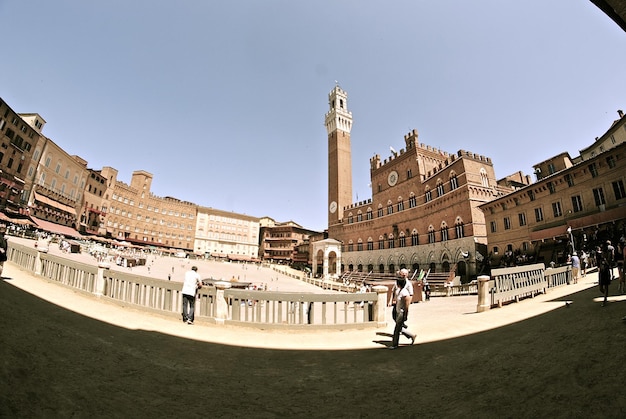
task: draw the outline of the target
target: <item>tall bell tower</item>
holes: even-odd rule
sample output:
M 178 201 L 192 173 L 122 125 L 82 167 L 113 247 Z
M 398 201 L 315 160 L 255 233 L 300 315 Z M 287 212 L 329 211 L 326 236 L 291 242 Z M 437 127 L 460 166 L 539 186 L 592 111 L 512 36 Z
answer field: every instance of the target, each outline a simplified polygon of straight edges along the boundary
M 347 107 L 347 93 L 337 84 L 329 94 L 329 111 L 325 116 L 325 124 L 328 136 L 328 226 L 335 225 L 343 216 L 344 207 L 352 204 L 352 185 L 351 152 L 350 134 L 352 126 L 352 116 Z

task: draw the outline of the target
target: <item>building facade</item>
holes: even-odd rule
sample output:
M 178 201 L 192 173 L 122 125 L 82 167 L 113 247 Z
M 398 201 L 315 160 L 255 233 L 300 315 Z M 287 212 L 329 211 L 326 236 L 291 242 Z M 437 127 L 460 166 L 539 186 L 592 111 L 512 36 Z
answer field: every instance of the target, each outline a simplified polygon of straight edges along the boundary
M 259 260 L 259 241 L 260 227 L 258 218 L 241 214 L 200 206 L 197 210 L 197 221 L 195 229 L 194 253 L 201 256 L 224 258 L 232 260 L 255 261 Z
M 110 180 L 113 186 L 106 218 L 106 228 L 111 237 L 137 244 L 172 248 L 192 252 L 193 248 L 196 224 L 197 204 L 170 197 L 159 197 L 151 193 L 152 174 L 142 170 L 133 172 L 130 184 L 117 180 L 117 170 L 109 168 Z
M 343 271 L 390 273 L 405 267 L 415 271 L 448 272 L 454 270 L 463 281 L 468 281 L 478 273 L 477 269 L 486 252 L 487 239 L 484 216 L 479 206 L 508 191 L 496 182 L 494 169 L 490 158 L 463 150 L 452 154 L 419 142 L 417 129 L 404 136 L 405 147 L 383 161 L 377 154 L 370 161 L 370 174 L 373 198 L 343 206 L 335 219 L 332 202 L 339 196 L 329 187 L 329 216 L 328 237 L 342 242 L 341 266 Z M 343 168 L 335 170 L 331 167 L 337 165 L 331 140 L 329 143 L 329 175 L 341 176 Z M 330 139 L 343 136 L 341 128 L 326 123 Z M 338 180 L 330 179 L 328 185 L 339 184 Z M 329 96 L 336 96 L 337 86 Z M 349 161 L 349 157 L 344 155 L 344 161 Z M 319 260 L 317 266 L 323 265 Z
M 85 159 L 69 154 L 53 141 L 41 133 L 46 121 L 36 113 L 18 114 L 0 98 L 0 222 L 27 223 L 55 233 L 76 237 L 94 235 L 133 243 L 174 249 L 205 256 L 210 255 L 242 260 L 259 260 L 260 224 L 257 217 L 205 207 L 169 196 L 162 198 L 151 193 L 153 175 L 143 170 L 133 172 L 129 184 L 118 180 L 118 169 L 106 166 L 99 170 L 88 168 Z M 23 218 L 11 218 L 12 214 Z M 304 256 L 299 252 L 299 261 Z
M 42 136 L 43 140 L 36 147 L 33 157 L 33 167 L 32 188 L 29 195 L 28 204 L 31 218 L 35 216 L 34 221 L 41 226 L 48 222 L 78 230 L 78 212 L 82 206 L 83 195 L 87 177 L 86 161 L 78 156 L 70 155 L 51 139 Z M 38 221 L 43 220 L 43 224 Z
M 29 172 L 34 172 L 34 167 L 32 163 L 37 144 L 41 143 L 41 129 L 46 122 L 37 114 L 18 114 L 0 98 L 0 211 L 6 211 L 9 215 L 18 214 L 24 216 L 28 215 L 28 199 L 32 185 L 32 173 L 29 177 Z
M 561 264 L 566 262 L 568 253 L 583 250 L 589 252 L 609 239 L 616 243 L 626 235 L 624 224 L 626 217 L 626 119 L 620 110 L 619 117 L 604 135 L 596 139 L 592 145 L 580 151 L 580 156 L 572 159 L 568 153 L 562 153 L 535 165 L 536 182 L 482 205 L 487 227 L 490 263 L 495 266 L 509 265 L 527 261 Z
M 80 232 L 84 234 L 101 236 L 106 237 L 107 235 L 106 222 L 107 210 L 110 203 L 109 199 L 112 193 L 110 190 L 111 183 L 109 179 L 111 168 L 104 168 L 101 170 L 87 169 L 88 175 L 84 195 L 84 199 L 80 214 Z
M 283 222 L 277 222 L 269 217 L 262 217 L 260 220 L 260 248 L 262 252 L 262 259 L 268 261 L 277 263 L 293 265 L 294 263 L 301 267 L 308 264 L 309 260 L 309 245 L 311 236 L 320 237 L 321 233 L 306 229 L 293 221 Z

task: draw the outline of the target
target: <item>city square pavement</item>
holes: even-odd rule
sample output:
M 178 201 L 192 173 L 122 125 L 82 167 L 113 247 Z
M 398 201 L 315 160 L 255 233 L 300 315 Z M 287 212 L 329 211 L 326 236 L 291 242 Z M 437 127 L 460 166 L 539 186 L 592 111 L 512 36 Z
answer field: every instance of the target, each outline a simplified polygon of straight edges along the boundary
M 353 330 L 306 331 L 261 330 L 254 328 L 216 325 L 198 318 L 193 326 L 184 324 L 172 317 L 125 306 L 94 296 L 87 296 L 23 271 L 7 262 L 3 276 L 10 284 L 62 307 L 69 308 L 86 316 L 130 329 L 154 331 L 195 340 L 230 345 L 269 348 L 294 349 L 358 349 L 387 347 L 393 327 L 391 320 L 391 309 L 387 308 L 388 327 Z M 564 305 L 562 297 L 597 285 L 597 274 L 594 272 L 581 279 L 578 283 L 560 287 L 543 294 L 482 313 L 477 313 L 477 296 L 433 297 L 429 302 L 412 303 L 408 323 L 409 329 L 417 334 L 416 344 L 452 338 L 488 330 L 536 316 Z M 241 281 L 267 285 L 269 290 L 322 293 L 331 292 L 286 276 L 269 268 L 250 264 L 182 259 L 169 256 L 150 256 L 146 265 L 127 268 L 113 264 L 110 268 L 165 279 L 170 275 L 172 281 L 182 282 L 184 272 L 194 265 L 199 266 L 199 272 L 203 278 L 223 279 L 236 278 Z M 97 264 L 96 258 L 84 253 L 62 253 L 56 244 L 51 244 L 49 252 L 74 260 L 92 264 Z M 33 245 L 33 241 L 11 237 L 16 242 Z
M 626 296 L 617 294 L 617 286 L 612 284 L 608 306 L 602 307 L 594 273 L 584 278 L 577 284 L 560 287 L 542 295 L 476 314 L 477 297 L 437 297 L 411 306 L 409 328 L 417 334 L 417 342 L 394 351 L 385 350 L 391 339 L 392 325 L 376 329 L 336 331 L 315 330 L 266 331 L 245 327 L 220 326 L 197 320 L 197 325 L 186 325 L 172 315 L 159 315 L 72 290 L 20 270 L 17 266 L 6 262 L 0 286 L 0 417 L 54 418 L 58 417 L 121 418 L 168 417 L 257 418 L 298 417 L 314 418 L 345 417 L 368 418 L 393 417 L 462 418 L 473 417 L 560 418 L 583 417 L 622 418 L 626 413 L 626 398 L 622 397 L 625 378 L 623 369 L 626 329 L 621 319 L 626 313 Z M 244 275 L 249 280 L 254 271 L 234 264 L 210 265 L 202 266 L 203 274 Z M 300 285 L 279 274 L 259 269 L 259 280 L 265 278 L 280 289 Z M 161 268 L 155 261 L 150 274 L 164 275 L 174 262 L 168 258 Z M 186 268 L 186 260 L 175 266 L 175 276 Z

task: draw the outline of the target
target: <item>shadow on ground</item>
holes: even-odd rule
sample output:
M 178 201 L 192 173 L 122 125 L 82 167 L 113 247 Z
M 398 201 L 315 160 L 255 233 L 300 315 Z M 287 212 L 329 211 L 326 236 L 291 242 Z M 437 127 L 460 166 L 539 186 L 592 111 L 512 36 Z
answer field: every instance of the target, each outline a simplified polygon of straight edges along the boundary
M 486 332 L 451 340 L 404 347 L 395 351 L 380 349 L 349 351 L 287 351 L 234 347 L 187 340 L 153 332 L 128 330 L 97 321 L 51 304 L 6 283 L 9 277 L 0 282 L 0 317 L 2 324 L 0 347 L 0 417 L 363 417 L 500 417 L 626 417 L 626 399 L 622 394 L 626 380 L 623 365 L 626 360 L 626 328 L 621 319 L 626 313 L 626 304 L 620 301 L 601 308 L 596 288 L 566 297 L 574 304 L 522 322 Z M 372 332 L 373 341 L 381 338 Z

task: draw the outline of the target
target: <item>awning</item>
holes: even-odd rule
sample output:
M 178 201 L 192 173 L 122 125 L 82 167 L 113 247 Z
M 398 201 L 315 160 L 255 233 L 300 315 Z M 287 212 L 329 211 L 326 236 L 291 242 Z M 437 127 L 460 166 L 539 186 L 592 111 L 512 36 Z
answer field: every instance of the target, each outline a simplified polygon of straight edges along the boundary
M 49 232 L 62 235 L 71 237 L 82 238 L 82 235 L 78 231 L 73 228 L 67 226 L 61 225 L 44 220 L 31 216 L 31 218 L 39 228 Z
M 562 225 L 555 227 L 547 228 L 542 230 L 534 231 L 530 232 L 530 240 L 535 241 L 549 239 L 562 236 L 567 236 L 567 231 L 568 225 Z
M 61 203 L 49 198 L 37 193 L 35 193 L 35 200 L 50 206 L 67 212 L 75 216 L 76 212 L 74 208 L 65 204 Z
M 29 220 L 28 219 L 16 218 L 12 218 L 1 212 L 0 213 L 0 221 L 14 223 L 12 224 L 26 225 L 30 225 L 34 226 L 35 224 Z
M 0 177 L 0 183 L 3 183 L 8 186 L 13 188 L 17 186 L 14 182 L 8 179 L 7 179 Z

